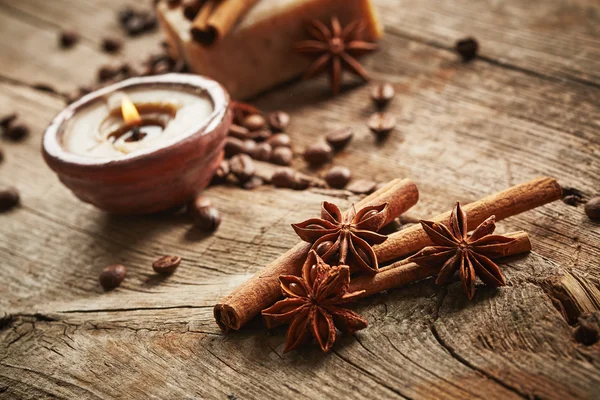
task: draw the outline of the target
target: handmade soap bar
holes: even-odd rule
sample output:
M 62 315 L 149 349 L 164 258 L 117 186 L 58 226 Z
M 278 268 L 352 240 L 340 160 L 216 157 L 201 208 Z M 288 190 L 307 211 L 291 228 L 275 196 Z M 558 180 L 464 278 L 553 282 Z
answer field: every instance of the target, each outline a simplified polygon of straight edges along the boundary
M 203 46 L 193 40 L 190 33 L 191 22 L 184 17 L 181 7 L 171 8 L 164 2 L 158 3 L 157 10 L 160 23 L 167 36 L 173 56 L 184 59 L 192 72 L 210 77 L 218 81 L 226 87 L 234 99 L 242 99 L 254 96 L 278 84 L 300 76 L 310 65 L 311 59 L 295 52 L 294 45 L 297 41 L 309 39 L 305 27 L 306 20 L 317 19 L 329 25 L 332 16 L 338 16 L 343 26 L 357 19 L 363 19 L 366 24 L 364 39 L 368 41 L 375 41 L 382 36 L 382 28 L 377 19 L 371 0 L 261 0 L 252 8 L 235 29 L 212 46 Z

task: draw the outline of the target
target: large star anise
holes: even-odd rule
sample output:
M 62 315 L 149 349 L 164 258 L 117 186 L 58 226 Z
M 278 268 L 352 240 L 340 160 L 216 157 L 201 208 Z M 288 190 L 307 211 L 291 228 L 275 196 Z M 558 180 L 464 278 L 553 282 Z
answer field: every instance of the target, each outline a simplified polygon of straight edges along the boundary
M 336 328 L 345 333 L 351 334 L 366 327 L 369 323 L 357 314 L 340 306 L 353 300 L 365 291 L 348 293 L 350 278 L 349 267 L 344 265 L 329 267 L 314 251 L 310 251 L 307 259 L 302 269 L 302 277 L 291 275 L 284 275 L 279 277 L 282 291 L 286 298 L 277 302 L 272 306 L 262 311 L 264 317 L 269 328 L 280 324 L 290 324 L 287 334 L 284 352 L 287 352 L 306 342 L 311 335 L 316 339 L 320 347 L 324 351 L 330 350 L 334 343 L 337 335 Z
M 365 207 L 356 212 L 353 205 L 351 212 L 347 216 L 343 216 L 339 208 L 334 204 L 327 202 L 322 202 L 321 218 L 313 218 L 297 224 L 291 224 L 300 238 L 305 241 L 313 244 L 311 248 L 326 262 L 332 265 L 349 265 L 352 272 L 359 271 L 374 275 L 378 270 L 377 258 L 371 246 L 385 241 L 387 236 L 376 233 L 386 221 L 387 203 L 381 205 Z
M 456 207 L 452 211 L 449 222 L 450 229 L 442 224 L 429 221 L 420 221 L 423 228 L 429 237 L 437 246 L 428 246 L 408 259 L 420 265 L 431 266 L 442 266 L 435 283 L 444 285 L 458 269 L 463 289 L 470 300 L 474 296 L 476 274 L 485 284 L 495 287 L 507 285 L 499 267 L 488 257 L 498 257 L 504 255 L 506 249 L 515 239 L 492 234 L 495 229 L 495 216 L 491 216 L 479 225 L 472 234 L 468 237 L 467 217 L 457 201 Z
M 361 40 L 366 25 L 364 21 L 357 20 L 342 28 L 337 17 L 332 17 L 331 24 L 331 30 L 324 24 L 316 19 L 307 24 L 307 30 L 314 40 L 306 40 L 298 42 L 295 47 L 298 52 L 318 57 L 304 74 L 304 80 L 322 73 L 329 65 L 331 86 L 334 94 L 339 93 L 341 82 L 343 65 L 351 72 L 360 77 L 365 81 L 369 79 L 366 70 L 355 58 L 377 49 L 376 44 Z

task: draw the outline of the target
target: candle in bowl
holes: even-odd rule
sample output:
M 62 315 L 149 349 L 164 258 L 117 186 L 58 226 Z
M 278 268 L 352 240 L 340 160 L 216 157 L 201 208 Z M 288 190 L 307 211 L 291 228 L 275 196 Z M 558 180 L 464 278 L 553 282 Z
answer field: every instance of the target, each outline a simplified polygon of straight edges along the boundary
M 182 74 L 166 74 L 161 76 L 133 78 L 104 88 L 85 96 L 62 111 L 45 131 L 43 142 L 43 154 L 47 163 L 58 175 L 61 181 L 80 199 L 108 212 L 126 214 L 145 214 L 160 211 L 183 204 L 206 187 L 223 158 L 223 146 L 232 119 L 229 95 L 219 83 L 204 77 Z

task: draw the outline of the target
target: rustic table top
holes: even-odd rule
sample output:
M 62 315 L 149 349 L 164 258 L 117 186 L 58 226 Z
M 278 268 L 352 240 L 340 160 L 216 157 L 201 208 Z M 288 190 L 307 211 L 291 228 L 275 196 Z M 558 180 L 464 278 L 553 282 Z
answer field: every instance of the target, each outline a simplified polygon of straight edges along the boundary
M 210 237 L 195 231 L 184 217 L 161 215 L 146 217 L 112 217 L 78 201 L 45 165 L 39 152 L 42 130 L 65 104 L 64 96 L 35 89 L 40 82 L 64 92 L 93 81 L 98 67 L 115 59 L 136 59 L 159 48 L 160 32 L 127 41 L 123 52 L 113 57 L 100 51 L 100 39 L 107 34 L 122 36 L 115 15 L 123 0 L 0 0 L 0 109 L 2 114 L 17 111 L 33 132 L 24 143 L 0 142 L 6 157 L 0 165 L 0 182 L 17 186 L 23 195 L 20 207 L 0 215 L 0 398 L 393 398 L 597 398 L 600 388 L 600 345 L 576 340 L 580 323 L 598 331 L 600 300 L 600 226 L 586 218 L 581 205 L 572 206 L 559 201 L 498 223 L 500 231 L 526 230 L 531 236 L 534 252 L 502 263 L 509 286 L 496 290 L 479 286 L 474 300 L 467 302 L 458 282 L 442 288 L 427 280 L 361 301 L 354 309 L 370 321 L 369 328 L 341 339 L 327 355 L 312 347 L 283 355 L 285 328 L 268 332 L 258 319 L 234 334 L 223 335 L 211 316 L 214 303 L 298 241 L 289 224 L 317 214 L 321 200 L 332 199 L 345 207 L 357 198 L 344 191 L 289 191 L 266 186 L 250 191 L 228 186 L 211 187 L 207 192 L 224 215 L 220 229 Z M 466 203 L 541 175 L 555 176 L 564 187 L 576 188 L 584 200 L 600 191 L 600 4 L 592 0 L 546 0 L 532 3 L 519 0 L 375 0 L 386 33 L 379 52 L 364 61 L 374 80 L 392 82 L 398 94 L 389 108 L 398 118 L 398 127 L 385 145 L 377 145 L 364 123 L 372 111 L 368 85 L 354 86 L 332 99 L 325 79 L 287 84 L 254 100 L 264 110 L 284 109 L 294 117 L 289 131 L 298 150 L 335 127 L 349 125 L 357 132 L 349 149 L 336 158 L 334 163 L 351 167 L 355 177 L 382 181 L 407 176 L 417 183 L 422 199 L 406 216 L 423 219 L 450 209 L 456 200 Z M 104 265 L 125 263 L 129 274 L 121 288 L 105 294 L 96 281 Z M 452 50 L 455 40 L 472 34 L 481 44 L 481 57 L 464 65 Z M 162 254 L 182 255 L 182 266 L 171 277 L 158 278 L 149 265 Z M 57 37 L 62 28 L 76 28 L 84 37 L 72 50 L 58 50 Z

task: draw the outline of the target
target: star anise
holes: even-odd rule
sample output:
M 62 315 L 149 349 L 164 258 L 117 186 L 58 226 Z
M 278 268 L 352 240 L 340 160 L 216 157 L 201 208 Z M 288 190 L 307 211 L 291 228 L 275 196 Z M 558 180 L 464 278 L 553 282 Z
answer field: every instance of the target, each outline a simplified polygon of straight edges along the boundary
M 332 265 L 349 265 L 352 272 L 361 271 L 372 275 L 378 271 L 378 265 L 377 258 L 371 246 L 385 241 L 387 236 L 376 233 L 386 221 L 387 203 L 381 205 L 365 207 L 357 212 L 353 206 L 350 213 L 344 217 L 337 205 L 327 202 L 322 202 L 321 218 L 313 218 L 297 224 L 291 224 L 300 238 L 305 241 L 313 244 L 311 248 L 326 262 Z
M 307 24 L 307 30 L 314 40 L 299 41 L 295 47 L 298 52 L 317 57 L 305 73 L 304 80 L 322 73 L 329 65 L 331 86 L 334 94 L 339 94 L 342 74 L 342 67 L 345 66 L 348 70 L 366 81 L 369 79 L 366 71 L 355 57 L 377 50 L 377 45 L 362 40 L 362 35 L 366 25 L 363 20 L 357 20 L 342 28 L 338 18 L 332 16 L 331 23 L 331 30 L 324 24 L 316 19 Z
M 492 234 L 495 229 L 495 216 L 491 216 L 479 225 L 469 237 L 467 233 L 467 216 L 458 202 L 452 212 L 449 221 L 449 228 L 442 224 L 430 221 L 420 221 L 423 228 L 435 246 L 426 247 L 408 259 L 423 266 L 441 266 L 436 282 L 438 284 L 445 284 L 458 269 L 463 289 L 470 300 L 474 296 L 476 274 L 485 284 L 495 287 L 507 285 L 499 267 L 488 257 L 498 257 L 504 255 L 507 248 L 514 239 L 499 235 Z
M 348 266 L 343 265 L 330 267 L 314 251 L 310 251 L 307 259 L 302 268 L 302 276 L 284 275 L 279 277 L 282 291 L 286 298 L 261 312 L 270 327 L 281 324 L 290 324 L 287 334 L 284 352 L 292 350 L 307 341 L 311 335 L 315 338 L 323 351 L 329 351 L 335 342 L 337 335 L 336 328 L 345 333 L 351 334 L 366 327 L 369 323 L 357 314 L 340 306 L 352 301 L 365 291 L 348 293 L 350 278 L 350 271 Z

